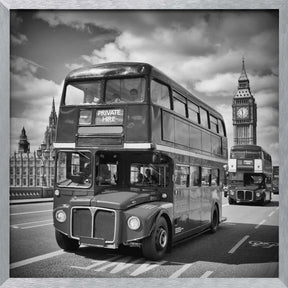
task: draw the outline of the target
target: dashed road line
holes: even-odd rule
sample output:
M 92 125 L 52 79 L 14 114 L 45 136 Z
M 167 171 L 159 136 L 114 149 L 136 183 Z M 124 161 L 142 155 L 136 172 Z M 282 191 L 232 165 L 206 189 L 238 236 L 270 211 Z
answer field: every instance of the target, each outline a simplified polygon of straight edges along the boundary
M 142 264 L 142 265 L 129 275 L 132 276 L 137 276 L 144 273 L 156 268 L 159 266 L 165 264 L 163 263 L 167 263 L 167 261 L 163 261 L 153 264 L 155 262 L 151 262 L 149 261 Z
M 14 269 L 20 267 L 37 262 L 51 258 L 57 256 L 64 254 L 66 253 L 62 250 L 59 250 L 54 252 L 46 254 L 45 254 L 38 256 L 27 259 L 10 264 L 10 269 Z
M 46 219 L 48 220 L 35 221 L 31 222 L 19 223 L 10 225 L 10 227 L 17 226 L 18 226 L 17 228 L 22 225 L 26 225 L 30 224 L 41 223 L 49 221 L 51 221 L 51 219 Z
M 215 272 L 213 271 L 207 271 L 199 278 L 203 278 L 201 279 L 206 278 L 207 278 L 213 273 Z
M 257 229 L 266 222 L 265 218 L 264 220 L 262 220 L 259 224 L 255 226 L 255 229 Z
M 51 223 L 36 225 L 24 227 L 21 227 L 19 228 L 24 230 L 25 229 L 29 229 L 34 228 L 41 227 L 49 225 L 53 225 L 53 222 L 49 222 Z
M 251 236 L 247 235 L 243 237 L 232 249 L 227 253 L 232 254 L 250 237 Z
M 104 264 L 108 262 L 115 261 L 123 257 L 121 255 L 117 255 L 115 256 L 105 260 L 95 260 L 94 259 L 93 264 L 90 265 L 85 267 L 77 266 L 71 266 L 71 268 L 74 268 L 84 270 L 89 270 L 93 268 L 95 268 Z
M 182 274 L 193 265 L 192 264 L 191 262 L 190 264 L 186 264 L 184 265 L 179 269 L 171 275 L 170 274 L 169 278 L 177 278 Z
M 270 217 L 275 214 L 275 211 L 272 211 L 268 216 Z

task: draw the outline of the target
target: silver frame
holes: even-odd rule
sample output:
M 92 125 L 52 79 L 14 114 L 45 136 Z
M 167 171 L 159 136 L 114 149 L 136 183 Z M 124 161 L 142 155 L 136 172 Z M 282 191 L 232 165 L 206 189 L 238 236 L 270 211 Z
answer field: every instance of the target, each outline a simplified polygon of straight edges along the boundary
M 240 1 L 222 0 L 165 0 L 137 0 L 104 0 L 100 1 L 86 0 L 79 1 L 49 0 L 44 1 L 34 0 L 0 0 L 0 84 L 1 90 L 0 123 L 0 157 L 1 161 L 0 170 L 1 195 L 0 208 L 1 217 L 0 226 L 0 283 L 3 288 L 18 287 L 72 287 L 132 287 L 175 287 L 222 287 L 252 287 L 283 288 L 288 287 L 288 212 L 288 195 L 285 188 L 285 176 L 287 175 L 288 163 L 286 155 L 288 151 L 288 134 L 287 127 L 288 117 L 287 113 L 288 101 L 286 94 L 288 90 L 288 10 L 288 0 L 244 0 Z M 168 279 L 152 279 L 146 278 L 144 282 L 140 279 L 117 279 L 99 278 L 95 279 L 87 278 L 80 279 L 70 278 L 9 278 L 9 170 L 10 138 L 10 94 L 9 59 L 10 53 L 9 49 L 10 41 L 10 9 L 112 9 L 165 9 L 228 9 L 232 10 L 245 9 L 275 9 L 279 11 L 279 76 L 279 132 L 280 186 L 282 193 L 278 194 L 280 199 L 279 220 L 279 278 L 240 278 L 236 279 L 230 278 L 209 278 L 204 280 L 193 278 L 185 278 L 172 280 Z

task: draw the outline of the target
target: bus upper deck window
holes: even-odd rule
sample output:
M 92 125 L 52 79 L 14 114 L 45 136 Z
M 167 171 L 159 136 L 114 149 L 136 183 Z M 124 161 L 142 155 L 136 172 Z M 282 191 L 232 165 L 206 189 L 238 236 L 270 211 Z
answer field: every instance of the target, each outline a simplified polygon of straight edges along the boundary
M 107 103 L 126 103 L 135 102 L 139 103 L 144 101 L 145 93 L 145 79 L 143 78 L 131 78 L 129 79 L 115 79 L 107 80 L 106 86 L 105 101 Z
M 91 81 L 87 82 L 73 82 L 68 84 L 66 88 L 65 103 L 67 105 L 93 105 L 98 104 L 101 98 L 102 92 L 102 83 L 99 81 Z

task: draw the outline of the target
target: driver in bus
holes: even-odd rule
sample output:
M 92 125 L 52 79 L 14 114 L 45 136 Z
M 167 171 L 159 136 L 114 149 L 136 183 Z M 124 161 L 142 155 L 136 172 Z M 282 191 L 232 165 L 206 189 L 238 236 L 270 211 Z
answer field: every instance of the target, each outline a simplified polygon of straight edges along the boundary
M 155 184 L 157 180 L 155 176 L 155 175 L 152 174 L 150 169 L 146 168 L 148 169 L 145 170 L 144 183 Z

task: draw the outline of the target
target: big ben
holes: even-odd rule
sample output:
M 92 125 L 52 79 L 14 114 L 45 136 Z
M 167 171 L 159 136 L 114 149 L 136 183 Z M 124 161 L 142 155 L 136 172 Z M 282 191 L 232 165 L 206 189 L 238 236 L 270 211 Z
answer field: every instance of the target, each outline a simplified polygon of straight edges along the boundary
M 233 129 L 234 145 L 241 144 L 257 144 L 256 132 L 257 122 L 257 106 L 254 98 L 250 90 L 250 86 L 245 67 L 244 58 L 242 61 L 242 71 L 240 76 L 238 80 L 238 89 L 236 95 L 233 97 L 232 110 Z

